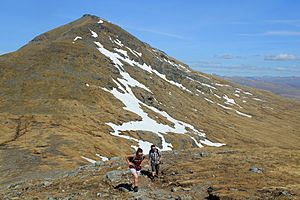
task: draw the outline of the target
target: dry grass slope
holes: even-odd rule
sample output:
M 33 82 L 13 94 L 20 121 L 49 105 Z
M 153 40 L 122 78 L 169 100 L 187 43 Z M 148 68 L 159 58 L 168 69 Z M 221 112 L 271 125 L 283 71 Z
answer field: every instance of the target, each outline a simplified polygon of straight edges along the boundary
M 137 145 L 136 142 L 110 135 L 111 128 L 106 122 L 121 124 L 125 122 L 142 120 L 137 114 L 124 110 L 122 102 L 101 88 L 111 89 L 118 87 L 113 80 L 121 77 L 120 73 L 114 66 L 112 61 L 98 51 L 94 43 L 95 38 L 91 37 L 90 29 L 98 33 L 97 40 L 109 50 L 121 47 L 107 39 L 120 40 L 125 45 L 143 54 L 140 58 L 127 51 L 131 58 L 140 63 L 146 63 L 175 82 L 181 83 L 187 88 L 196 93 L 192 94 L 172 85 L 155 75 L 124 63 L 124 69 L 134 78 L 148 87 L 154 94 L 139 88 L 132 89 L 137 98 L 141 101 L 160 110 L 164 110 L 174 118 L 193 125 L 196 129 L 202 129 L 212 141 L 225 143 L 230 147 L 245 149 L 258 148 L 277 148 L 285 152 L 299 151 L 300 131 L 300 103 L 277 96 L 271 93 L 241 86 L 213 76 L 193 71 L 182 63 L 174 59 L 144 43 L 117 26 L 105 21 L 101 26 L 97 23 L 99 19 L 93 16 L 84 16 L 78 20 L 40 35 L 16 52 L 0 56 L 0 175 L 0 184 L 6 184 L 26 178 L 39 177 L 52 177 L 87 162 L 81 156 L 97 159 L 96 153 L 110 157 L 127 154 L 133 151 L 130 145 Z M 186 135 L 180 135 L 172 133 L 166 135 L 166 140 L 173 143 L 174 149 L 198 148 L 194 142 Z M 148 132 L 140 131 L 136 132 L 128 131 L 121 134 L 146 139 L 151 142 L 160 144 L 160 138 Z M 216 90 L 185 78 L 188 76 L 205 84 L 218 83 L 230 86 L 218 86 Z M 252 116 L 252 118 L 244 117 L 231 110 L 220 107 L 217 103 L 237 109 Z M 224 94 L 236 101 L 242 108 L 226 105 L 223 98 Z M 168 120 L 144 108 L 147 113 L 161 123 L 170 124 Z M 159 60 L 168 59 L 175 63 L 185 66 L 190 72 L 179 69 L 167 62 L 160 62 Z M 252 96 L 244 94 L 239 98 L 234 95 L 236 88 L 253 93 Z M 82 40 L 72 41 L 76 36 L 82 36 Z M 214 104 L 207 101 L 204 97 L 213 100 Z M 253 97 L 265 100 L 264 101 L 254 100 Z M 217 98 L 215 94 L 220 95 L 221 99 Z M 197 89 L 206 95 L 200 94 Z

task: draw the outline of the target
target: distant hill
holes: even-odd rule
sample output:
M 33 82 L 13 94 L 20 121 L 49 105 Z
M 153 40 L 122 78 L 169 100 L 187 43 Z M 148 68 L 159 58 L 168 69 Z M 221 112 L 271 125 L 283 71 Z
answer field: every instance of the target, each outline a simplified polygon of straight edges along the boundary
M 279 95 L 289 98 L 300 100 L 300 77 L 270 77 L 266 76 L 262 77 L 244 77 L 235 76 L 231 77 L 223 77 L 226 79 L 243 85 L 260 89 L 267 90 Z

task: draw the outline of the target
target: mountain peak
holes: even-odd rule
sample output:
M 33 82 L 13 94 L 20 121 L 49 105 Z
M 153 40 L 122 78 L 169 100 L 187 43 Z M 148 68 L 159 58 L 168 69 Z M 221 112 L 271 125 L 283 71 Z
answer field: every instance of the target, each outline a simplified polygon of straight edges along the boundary
M 95 19 L 99 19 L 101 18 L 95 15 L 89 14 L 85 14 L 80 18 L 90 18 Z
M 83 14 L 82 17 L 87 17 L 96 18 L 100 18 L 98 16 L 87 13 L 85 14 Z
M 37 37 L 25 47 L 10 55 L 0 56 L 0 92 L 1 96 L 0 117 L 1 145 L 11 145 L 20 156 L 28 151 L 17 152 L 23 148 L 41 155 L 41 162 L 53 161 L 56 165 L 68 166 L 71 159 L 74 165 L 86 161 L 82 158 L 97 159 L 98 155 L 109 157 L 127 154 L 140 146 L 146 152 L 153 143 L 162 150 L 174 150 L 207 146 L 240 145 L 250 144 L 261 145 L 299 147 L 299 140 L 295 134 L 299 127 L 299 104 L 293 103 L 272 94 L 234 84 L 217 77 L 191 70 L 188 66 L 163 52 L 146 44 L 118 26 L 88 14 L 70 23 L 49 31 Z M 13 160 L 8 159 L 10 151 L 2 152 L 6 163 L 13 163 Z M 39 166 L 44 163 L 35 163 Z
M 49 31 L 38 36 L 31 40 L 29 44 L 33 44 L 32 43 L 41 45 L 51 41 L 58 40 L 62 41 L 60 40 L 71 39 L 68 37 L 74 37 L 75 33 L 76 34 L 84 33 L 83 34 L 89 33 L 88 28 L 89 27 L 94 25 L 95 24 L 100 24 L 104 23 L 104 19 L 101 18 L 97 16 L 89 14 L 84 14 L 82 17 L 69 23 Z

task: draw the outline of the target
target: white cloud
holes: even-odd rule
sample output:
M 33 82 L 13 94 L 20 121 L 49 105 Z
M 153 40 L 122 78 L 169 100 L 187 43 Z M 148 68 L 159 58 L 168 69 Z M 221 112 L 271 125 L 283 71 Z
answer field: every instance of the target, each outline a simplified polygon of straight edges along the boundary
M 264 60 L 275 61 L 285 61 L 296 60 L 298 59 L 296 55 L 292 54 L 279 54 L 275 55 L 266 55 L 264 58 Z
M 300 19 L 277 19 L 275 20 L 266 20 L 267 23 L 278 24 L 285 24 L 287 25 L 299 27 L 300 25 Z
M 288 69 L 284 67 L 276 67 L 276 70 L 280 71 L 284 71 Z
M 261 33 L 246 33 L 236 34 L 239 36 L 300 36 L 300 31 L 291 31 L 285 30 L 282 30 L 278 31 L 268 31 Z
M 269 31 L 262 34 L 265 36 L 300 36 L 300 32 L 298 31 Z
M 215 55 L 214 58 L 225 59 L 238 59 L 242 57 L 240 56 L 239 56 L 228 54 L 224 54 L 222 55 Z

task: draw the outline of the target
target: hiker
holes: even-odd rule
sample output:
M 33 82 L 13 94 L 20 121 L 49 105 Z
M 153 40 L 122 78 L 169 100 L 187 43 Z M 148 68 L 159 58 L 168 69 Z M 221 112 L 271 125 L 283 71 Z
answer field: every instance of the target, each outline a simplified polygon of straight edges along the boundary
M 145 156 L 143 154 L 143 150 L 140 148 L 138 148 L 135 154 L 136 155 L 130 155 L 125 157 L 126 160 L 129 166 L 131 174 L 133 175 L 133 190 L 134 192 L 138 192 L 138 176 L 140 175 L 141 171 L 141 166 L 145 158 Z
M 151 145 L 151 148 L 149 152 L 149 158 L 152 171 L 152 177 L 154 178 L 155 176 L 158 177 L 159 171 L 159 166 L 161 158 L 161 155 L 159 151 L 156 147 L 155 145 Z

